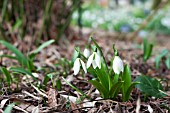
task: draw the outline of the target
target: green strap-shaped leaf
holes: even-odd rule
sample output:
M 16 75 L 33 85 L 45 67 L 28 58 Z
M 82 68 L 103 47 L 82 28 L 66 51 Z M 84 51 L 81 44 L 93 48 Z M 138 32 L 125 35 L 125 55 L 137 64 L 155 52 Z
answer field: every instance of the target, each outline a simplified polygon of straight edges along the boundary
M 95 71 L 92 66 L 88 68 L 87 71 L 95 77 L 93 78 L 97 78 L 97 76 L 96 69 Z
M 62 85 L 61 81 L 62 80 L 58 79 L 56 81 L 56 86 L 55 86 L 59 92 L 60 90 L 61 92 Z
M 101 94 L 103 98 L 108 98 L 108 95 L 109 91 L 104 87 L 103 86 L 103 85 L 96 80 L 89 80 L 88 82 L 92 84 L 93 86 L 94 84 L 94 86 Z
M 8 70 L 4 67 L 2 67 L 1 69 L 0 67 L 1 72 L 5 75 L 8 83 L 9 88 L 12 81 L 12 78 Z
M 122 86 L 122 85 L 124 82 L 125 81 L 122 81 L 118 82 L 112 86 L 109 92 L 109 97 L 111 98 L 115 98 L 120 90 Z
M 99 79 L 101 83 L 105 88 L 109 90 L 110 88 L 110 77 L 108 73 L 106 73 L 106 71 L 102 63 L 101 65 L 101 69 L 97 68 L 96 69 L 97 78 Z
M 116 84 L 118 82 L 119 78 L 119 74 L 114 74 L 113 79 L 114 77 L 113 83 L 111 84 Z
M 0 40 L 0 44 L 2 44 L 10 50 L 15 54 L 18 61 L 21 65 L 27 66 L 27 62 L 28 62 L 26 57 L 15 47 L 9 43 L 3 40 Z
M 38 53 L 43 49 L 54 42 L 56 41 L 54 40 L 50 40 L 48 41 L 47 41 L 40 45 L 38 48 L 33 51 L 32 52 L 32 53 L 37 54 Z
M 143 50 L 144 50 L 144 55 L 146 55 L 147 52 L 147 39 L 145 38 L 143 39 Z M 145 56 L 144 56 L 145 57 Z
M 156 67 L 158 70 L 160 63 L 160 62 L 162 58 L 163 57 L 167 55 L 169 51 L 166 49 L 164 50 L 160 53 L 161 54 L 157 56 L 155 60 Z
M 154 44 L 149 44 L 148 47 L 147 56 L 145 60 L 148 60 L 152 53 L 153 45 Z
M 133 82 L 130 86 L 125 93 L 125 95 L 123 95 L 123 101 L 128 101 L 129 100 L 131 91 L 132 91 L 136 84 L 139 84 L 141 82 Z
M 3 58 L 4 57 L 11 59 L 18 60 L 15 56 L 13 56 L 4 54 L 0 56 L 1 57 Z
M 152 43 L 148 43 L 148 41 L 145 37 L 143 41 L 144 57 L 144 61 L 147 61 L 151 55 L 153 47 L 153 44 Z
M 170 69 L 170 53 L 165 61 L 165 64 L 168 69 Z
M 11 71 L 20 73 L 30 75 L 35 81 L 36 79 L 33 74 L 29 71 L 24 69 L 24 68 L 17 67 L 13 67 L 9 69 L 11 70 Z
M 130 87 L 132 79 L 131 81 L 131 71 L 128 65 L 126 64 L 124 68 L 124 71 L 122 77 L 123 82 L 124 80 L 123 89 L 124 91 L 122 92 L 126 93 L 127 89 Z
M 43 84 L 43 90 L 47 84 L 48 81 L 53 78 L 53 74 L 48 74 L 44 77 Z

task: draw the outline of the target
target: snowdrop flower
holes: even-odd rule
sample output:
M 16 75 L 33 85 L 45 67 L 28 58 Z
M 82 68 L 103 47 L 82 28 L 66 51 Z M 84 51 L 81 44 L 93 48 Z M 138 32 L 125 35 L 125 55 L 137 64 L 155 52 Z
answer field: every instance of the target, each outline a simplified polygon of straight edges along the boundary
M 119 56 L 115 56 L 115 57 L 113 61 L 113 69 L 116 74 L 120 74 L 121 71 L 122 73 L 124 69 L 123 65 L 123 62 L 120 58 Z
M 88 58 L 90 56 L 90 52 L 89 49 L 85 48 L 83 53 L 86 58 Z
M 98 53 L 94 52 L 93 53 L 88 59 L 87 63 L 87 67 L 88 69 L 91 65 L 92 63 L 92 65 L 95 70 L 97 66 L 100 70 L 101 66 L 101 59 Z
M 87 70 L 84 62 L 79 58 L 77 58 L 74 63 L 73 69 L 74 71 L 74 75 L 77 75 L 80 70 L 80 67 L 81 65 L 85 73 L 87 73 Z

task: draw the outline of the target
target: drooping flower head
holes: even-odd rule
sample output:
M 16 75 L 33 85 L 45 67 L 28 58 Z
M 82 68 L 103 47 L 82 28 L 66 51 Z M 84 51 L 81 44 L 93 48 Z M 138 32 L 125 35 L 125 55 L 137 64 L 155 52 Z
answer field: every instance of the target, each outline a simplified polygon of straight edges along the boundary
M 112 68 L 113 66 L 113 70 L 116 74 L 120 74 L 121 71 L 122 73 L 124 69 L 123 62 L 119 56 L 115 56 L 113 61 L 113 65 Z
M 74 63 L 73 70 L 74 71 L 74 75 L 77 75 L 80 70 L 81 65 L 85 73 L 87 73 L 87 70 L 84 62 L 79 58 L 77 58 Z
M 94 51 L 92 55 L 90 55 L 90 57 L 88 59 L 87 63 L 87 67 L 88 69 L 91 65 L 92 63 L 92 65 L 95 70 L 98 66 L 99 70 L 101 67 L 101 59 L 99 54 L 95 52 Z

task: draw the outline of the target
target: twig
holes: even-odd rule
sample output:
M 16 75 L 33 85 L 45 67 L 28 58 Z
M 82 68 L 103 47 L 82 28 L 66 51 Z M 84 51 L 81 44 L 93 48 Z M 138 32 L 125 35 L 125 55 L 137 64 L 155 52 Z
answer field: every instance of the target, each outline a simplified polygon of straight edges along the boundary
M 77 110 L 85 109 L 90 108 L 94 108 L 92 107 L 82 107 L 80 108 L 79 108 L 71 110 L 60 112 L 61 113 L 70 113 Z
M 25 110 L 17 106 L 12 107 L 17 110 L 21 111 L 25 113 L 30 113 Z
M 48 96 L 44 93 L 42 92 L 36 87 L 32 84 L 30 85 L 41 95 L 47 98 Z
M 30 94 L 30 93 L 26 91 L 23 91 L 21 92 L 37 100 L 41 100 L 41 98 L 37 97 L 32 94 Z

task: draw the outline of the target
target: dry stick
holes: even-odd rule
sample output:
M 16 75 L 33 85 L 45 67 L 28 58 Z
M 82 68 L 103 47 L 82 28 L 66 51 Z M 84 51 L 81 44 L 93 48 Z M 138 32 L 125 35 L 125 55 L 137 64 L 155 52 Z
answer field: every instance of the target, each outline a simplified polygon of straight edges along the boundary
M 146 27 L 148 23 L 152 20 L 159 10 L 160 9 L 168 4 L 169 0 L 166 1 L 164 1 L 161 3 L 159 5 L 156 9 L 153 10 L 153 12 L 151 12 L 149 16 L 145 19 L 136 31 L 131 34 L 130 34 L 126 36 L 124 34 L 119 36 L 119 38 L 124 39 L 122 38 L 128 37 L 126 38 L 131 40 L 136 38 L 138 34 L 139 31 Z
M 89 102 L 94 102 L 94 101 L 98 102 L 102 101 L 106 101 L 114 103 L 118 104 L 116 103 L 119 103 L 110 99 L 98 99 L 96 100 L 92 100 L 86 101 L 76 104 L 77 105 L 78 105 Z
M 78 108 L 71 110 L 60 112 L 61 113 L 70 113 L 74 111 L 79 110 L 90 108 L 94 108 L 92 107 L 80 107 L 82 108 Z
M 17 110 L 22 111 L 24 113 L 29 113 L 29 112 L 17 106 L 12 107 Z
M 41 98 L 37 97 L 30 93 L 26 91 L 23 91 L 21 92 L 35 99 L 36 100 L 41 100 Z

